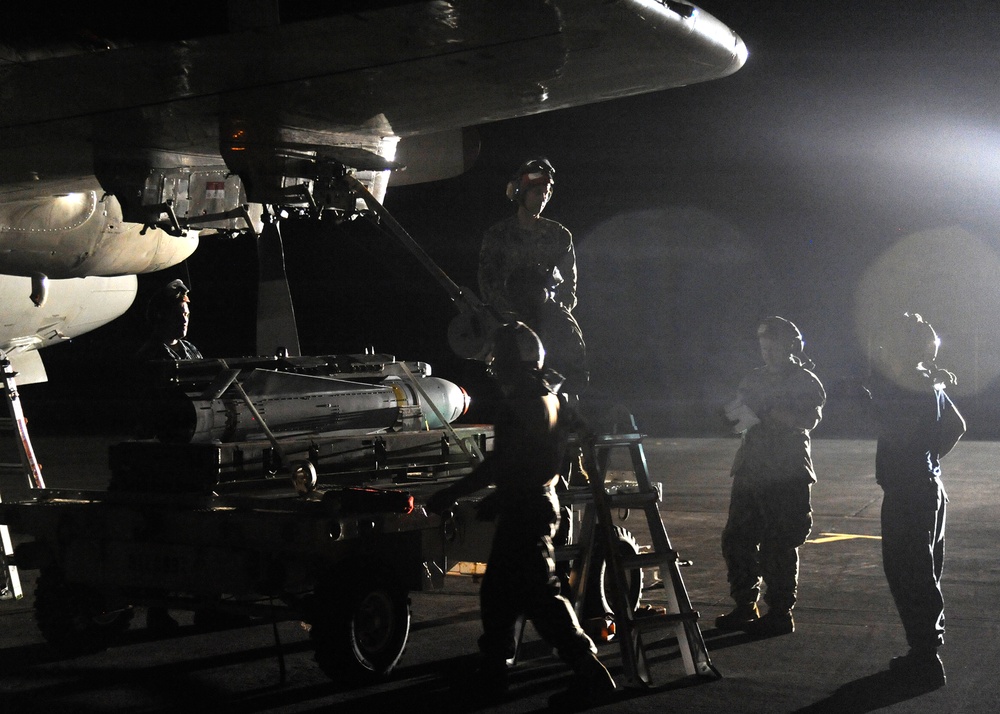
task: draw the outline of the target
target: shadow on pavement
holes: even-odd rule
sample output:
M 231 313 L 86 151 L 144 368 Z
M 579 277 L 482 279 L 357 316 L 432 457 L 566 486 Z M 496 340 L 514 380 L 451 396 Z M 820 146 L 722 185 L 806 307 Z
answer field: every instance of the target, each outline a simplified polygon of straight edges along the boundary
M 886 670 L 844 684 L 828 697 L 805 707 L 795 710 L 794 714 L 842 714 L 847 711 L 856 714 L 875 711 L 923 695 L 935 688 L 920 683 L 904 680 Z

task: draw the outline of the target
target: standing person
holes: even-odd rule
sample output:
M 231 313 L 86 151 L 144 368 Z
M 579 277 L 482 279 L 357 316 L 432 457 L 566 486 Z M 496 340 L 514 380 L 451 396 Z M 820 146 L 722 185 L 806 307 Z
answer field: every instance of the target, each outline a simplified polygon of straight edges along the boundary
M 561 696 L 561 706 L 606 700 L 616 688 L 613 678 L 597 657 L 595 643 L 583 632 L 571 605 L 561 594 L 553 563 L 553 538 L 559 519 L 558 500 L 555 488 L 564 456 L 570 415 L 562 411 L 560 398 L 551 389 L 543 377 L 544 350 L 538 337 L 524 323 L 511 323 L 498 328 L 487 365 L 505 395 L 495 426 L 495 448 L 477 469 L 464 478 L 430 496 L 427 509 L 441 513 L 457 499 L 496 483 L 495 501 L 497 525 L 480 592 L 483 633 L 478 642 L 482 657 L 479 684 L 486 693 L 500 696 L 507 690 L 507 660 L 515 655 L 516 644 L 515 627 L 519 616 L 528 616 L 538 632 L 577 673 L 573 689 Z
M 143 383 L 136 387 L 141 410 L 136 420 L 139 438 L 146 438 L 163 433 L 169 426 L 170 414 L 166 412 L 157 390 L 162 387 L 158 384 L 155 362 L 202 358 L 200 351 L 186 339 L 190 320 L 190 305 L 189 288 L 179 279 L 175 279 L 164 286 L 151 297 L 146 310 L 146 318 L 150 326 L 150 335 L 136 354 L 138 365 L 137 373 Z M 167 634 L 176 630 L 180 624 L 169 614 L 167 607 L 147 607 L 146 620 L 147 628 L 159 634 Z
M 811 432 L 820 422 L 827 395 L 818 377 L 810 370 L 813 364 L 805 355 L 802 334 L 793 323 L 779 316 L 765 318 L 756 329 L 764 363 L 741 381 L 736 398 L 726 408 L 727 417 L 738 424 L 733 428 L 742 434 L 742 441 L 735 457 L 731 473 L 733 480 L 728 520 L 722 534 L 722 551 L 727 565 L 731 596 L 736 604 L 732 612 L 717 617 L 715 626 L 726 631 L 743 630 L 759 638 L 795 632 L 792 611 L 797 599 L 798 573 L 798 547 L 804 543 L 812 527 L 811 486 L 816 480 L 811 454 Z M 765 615 L 760 616 L 757 603 L 763 582 L 767 588 L 763 598 L 769 607 Z
M 181 280 L 175 278 L 151 296 L 144 314 L 150 330 L 149 335 L 135 355 L 136 367 L 134 374 L 137 411 L 134 422 L 136 426 L 136 438 L 144 439 L 169 433 L 176 418 L 167 406 L 173 403 L 162 398 L 163 391 L 170 386 L 164 381 L 163 364 L 180 360 L 203 359 L 202 354 L 194 344 L 186 339 L 190 320 L 190 291 Z
M 940 340 L 933 327 L 918 314 L 906 313 L 888 328 L 877 361 L 877 372 L 871 385 L 878 435 L 876 458 L 876 480 L 884 492 L 881 513 L 883 568 L 910 647 L 907 654 L 893 659 L 889 668 L 914 683 L 935 688 L 946 684 L 945 671 L 937 650 L 944 640 L 944 605 L 941 587 L 945 540 L 946 505 L 948 500 L 941 478 L 940 460 L 952 450 L 966 430 L 965 421 L 944 389 L 956 382 L 955 375 L 935 365 Z

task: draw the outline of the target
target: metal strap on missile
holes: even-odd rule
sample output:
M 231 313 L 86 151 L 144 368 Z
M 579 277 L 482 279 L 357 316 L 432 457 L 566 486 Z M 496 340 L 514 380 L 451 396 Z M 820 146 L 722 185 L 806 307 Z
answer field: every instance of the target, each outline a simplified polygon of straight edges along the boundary
M 594 436 L 583 443 L 592 470 L 589 474 L 592 503 L 585 510 L 581 533 L 582 550 L 589 555 L 596 538 L 602 538 L 610 583 L 606 579 L 607 594 L 615 615 L 615 637 L 619 643 L 627 677 L 631 685 L 647 686 L 651 684 L 644 632 L 667 628 L 678 645 L 687 674 L 713 678 L 722 676 L 712 664 L 698 624 L 699 613 L 693 609 L 680 572 L 678 555 L 672 547 L 658 507 L 659 493 L 650 481 L 641 434 L 634 432 L 625 434 L 607 434 Z M 637 615 L 629 601 L 627 573 L 638 568 L 658 567 L 664 580 L 668 603 L 666 613 Z M 613 508 L 641 509 L 646 518 L 652 542 L 651 551 L 633 555 L 623 555 L 612 520 Z M 638 488 L 635 492 L 610 494 L 607 489 L 606 476 L 612 449 L 628 448 Z M 582 588 L 587 581 L 575 576 L 574 581 Z M 580 558 L 584 567 L 589 567 L 589 558 Z M 581 607 L 583 597 L 576 597 L 577 609 Z
M 399 365 L 405 375 L 433 412 L 443 427 L 466 455 L 471 460 L 478 464 L 484 462 L 485 456 L 473 440 L 467 443 L 459 437 L 452 426 L 444 417 L 437 406 L 429 396 L 409 369 L 404 362 L 400 362 Z
M 235 388 L 238 394 L 259 424 L 262 430 L 278 456 L 283 470 L 291 475 L 294 487 L 301 493 L 310 493 L 317 484 L 317 475 L 315 466 L 308 460 L 291 461 L 281 443 L 275 436 L 254 403 L 244 389 L 238 378 L 239 370 L 230 369 L 225 360 L 220 360 L 224 371 L 213 383 L 209 388 L 216 390 L 219 395 L 231 385 Z
M 0 352 L 0 370 L 3 376 L 5 400 L 7 404 L 9 417 L 0 419 L 0 428 L 13 437 L 14 446 L 19 458 L 18 462 L 9 462 L 0 464 L 3 474 L 23 474 L 27 479 L 28 487 L 34 489 L 45 489 L 40 466 L 33 451 L 15 380 L 15 373 L 9 360 Z M 13 546 L 7 525 L 0 525 L 0 540 L 2 544 L 3 565 L 5 570 L 5 581 L 3 588 L 15 599 L 21 599 L 23 595 L 18 570 L 13 558 Z

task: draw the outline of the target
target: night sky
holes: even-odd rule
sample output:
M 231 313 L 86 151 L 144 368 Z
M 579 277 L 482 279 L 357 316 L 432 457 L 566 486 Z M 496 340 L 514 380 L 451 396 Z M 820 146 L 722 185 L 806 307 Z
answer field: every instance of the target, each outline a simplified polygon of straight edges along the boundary
M 513 209 L 502 194 L 507 175 L 526 157 L 545 154 L 557 169 L 555 194 L 546 214 L 574 232 L 580 276 L 578 317 L 587 338 L 593 375 L 587 403 L 594 416 L 619 403 L 636 414 L 641 429 L 656 435 L 725 434 L 717 413 L 744 373 L 758 363 L 754 325 L 767 314 L 781 314 L 799 325 L 831 399 L 817 435 L 865 435 L 857 387 L 866 374 L 868 347 L 887 315 L 909 309 L 925 315 L 944 338 L 939 362 L 960 375 L 955 394 L 974 436 L 995 437 L 1000 368 L 1000 217 L 995 209 L 1000 184 L 998 106 L 1000 55 L 995 46 L 1000 14 L 988 0 L 811 3 L 708 0 L 699 4 L 743 36 L 750 53 L 746 66 L 731 77 L 695 86 L 480 126 L 481 152 L 474 169 L 455 179 L 388 190 L 385 206 L 457 284 L 474 287 L 480 234 Z M 469 418 L 488 417 L 491 391 L 479 364 L 460 361 L 448 351 L 444 332 L 455 311 L 443 290 L 404 249 L 368 226 L 328 227 L 319 236 L 288 226 L 285 231 L 288 266 L 305 354 L 357 352 L 369 348 L 431 363 L 436 373 L 466 386 L 478 404 Z M 150 288 L 178 275 L 190 281 L 194 293 L 191 337 L 207 356 L 232 356 L 252 352 L 255 264 L 247 244 L 206 239 L 187 265 L 140 279 L 140 296 L 130 313 L 106 328 L 44 353 L 52 381 L 24 391 L 37 397 L 40 422 L 57 423 L 63 399 L 83 396 L 93 404 L 116 399 L 114 368 L 142 336 L 141 307 Z

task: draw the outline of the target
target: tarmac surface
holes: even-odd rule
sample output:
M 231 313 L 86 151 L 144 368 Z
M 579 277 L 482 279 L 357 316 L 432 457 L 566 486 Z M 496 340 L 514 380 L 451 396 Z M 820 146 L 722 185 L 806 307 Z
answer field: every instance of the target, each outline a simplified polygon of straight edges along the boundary
M 653 682 L 649 687 L 627 686 L 618 644 L 602 644 L 599 653 L 622 687 L 617 700 L 591 711 L 638 712 L 994 712 L 1000 710 L 1000 621 L 996 616 L 1000 595 L 1000 490 L 997 478 L 1000 443 L 963 441 L 944 462 L 944 478 L 950 498 L 944 585 L 947 621 L 946 645 L 940 650 L 947 670 L 948 686 L 928 692 L 902 685 L 888 670 L 889 659 L 906 651 L 905 639 L 881 569 L 879 510 L 882 495 L 874 480 L 874 441 L 814 439 L 814 452 L 819 478 L 813 492 L 815 524 L 810 540 L 801 550 L 800 596 L 794 634 L 763 640 L 714 630 L 714 617 L 729 609 L 728 588 L 718 542 L 728 509 L 730 464 L 738 443 L 736 439 L 647 439 L 643 442 L 652 480 L 664 484 L 661 512 L 674 548 L 692 564 L 681 571 L 719 679 L 687 676 L 675 641 L 647 638 Z M 143 629 L 138 615 L 122 642 L 103 653 L 60 661 L 40 636 L 32 618 L 34 572 L 22 572 L 26 596 L 20 601 L 0 601 L 0 705 L 4 712 L 294 712 L 545 711 L 550 696 L 568 686 L 571 674 L 529 628 L 507 700 L 483 705 L 466 686 L 475 663 L 479 627 L 476 577 L 467 572 L 449 577 L 443 591 L 412 593 L 413 623 L 406 652 L 388 680 L 373 686 L 345 687 L 333 683 L 316 667 L 306 631 L 296 622 L 261 625 L 206 634 L 195 630 L 182 612 L 177 636 L 156 640 Z M 34 442 L 49 488 L 101 488 L 106 479 L 106 441 L 49 437 Z M 640 513 L 619 524 L 632 531 L 641 545 L 648 542 Z M 665 590 L 651 587 L 642 594 L 645 604 L 665 603 Z M 656 581 L 656 572 L 646 571 L 646 586 Z

